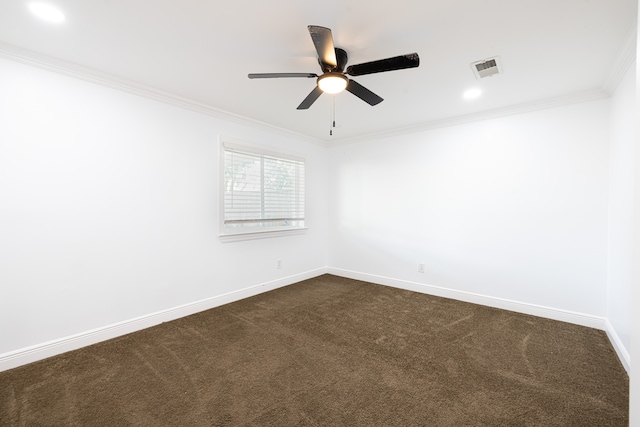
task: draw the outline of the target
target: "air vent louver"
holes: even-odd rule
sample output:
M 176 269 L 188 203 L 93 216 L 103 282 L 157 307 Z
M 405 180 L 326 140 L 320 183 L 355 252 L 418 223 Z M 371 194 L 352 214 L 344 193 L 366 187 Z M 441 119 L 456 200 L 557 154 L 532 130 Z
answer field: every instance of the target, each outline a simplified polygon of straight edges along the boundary
M 472 69 L 477 79 L 488 77 L 501 73 L 502 69 L 500 65 L 498 56 L 480 61 L 475 62 L 471 64 Z

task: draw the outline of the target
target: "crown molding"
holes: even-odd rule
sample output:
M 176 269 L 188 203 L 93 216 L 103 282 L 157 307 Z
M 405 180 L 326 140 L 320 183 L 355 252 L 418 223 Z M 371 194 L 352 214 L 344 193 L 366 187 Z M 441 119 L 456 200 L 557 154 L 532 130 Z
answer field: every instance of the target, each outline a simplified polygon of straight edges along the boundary
M 208 105 L 201 103 L 122 78 L 71 62 L 61 60 L 5 43 L 0 42 L 0 58 L 6 59 L 103 86 L 123 91 L 146 98 L 182 108 L 227 121 L 264 130 L 272 133 L 303 140 L 318 145 L 327 146 L 326 142 L 306 135 L 230 112 Z
M 615 63 L 602 88 L 550 98 L 459 116 L 426 122 L 419 124 L 340 139 L 324 140 L 256 120 L 201 103 L 112 75 L 100 71 L 0 42 L 0 58 L 3 58 L 103 86 L 119 90 L 231 122 L 260 129 L 283 136 L 292 137 L 325 147 L 331 147 L 402 135 L 469 123 L 577 103 L 591 101 L 610 97 L 615 90 L 636 57 L 636 48 L 637 28 L 634 24 Z
M 634 25 L 628 33 L 624 43 L 618 54 L 608 75 L 603 84 L 602 89 L 612 96 L 628 70 L 636 61 L 637 38 L 637 25 Z
M 465 124 L 485 120 L 497 118 L 567 105 L 603 99 L 611 96 L 604 89 L 596 89 L 566 95 L 523 103 L 506 107 L 483 111 L 476 113 L 427 122 L 418 125 L 414 125 L 385 131 L 372 133 L 356 137 L 337 140 L 330 145 L 331 147 L 356 143 L 378 139 L 398 136 L 440 128 Z

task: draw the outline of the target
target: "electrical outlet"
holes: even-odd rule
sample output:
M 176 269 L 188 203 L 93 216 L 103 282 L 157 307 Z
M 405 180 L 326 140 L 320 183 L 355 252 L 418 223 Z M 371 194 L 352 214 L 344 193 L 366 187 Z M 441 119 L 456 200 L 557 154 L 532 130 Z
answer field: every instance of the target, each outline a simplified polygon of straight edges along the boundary
M 276 260 L 276 267 L 277 269 L 281 269 L 282 267 L 282 261 L 283 260 L 280 259 Z
M 424 273 L 425 271 L 425 264 L 421 263 L 419 264 L 418 265 L 418 272 L 420 273 Z

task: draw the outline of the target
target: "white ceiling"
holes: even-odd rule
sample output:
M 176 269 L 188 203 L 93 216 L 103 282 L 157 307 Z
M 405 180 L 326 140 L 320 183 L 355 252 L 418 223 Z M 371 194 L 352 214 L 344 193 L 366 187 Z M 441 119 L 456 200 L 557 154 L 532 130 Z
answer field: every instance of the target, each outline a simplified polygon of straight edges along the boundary
M 373 2 L 361 0 L 322 1 L 290 0 L 239 0 L 233 1 L 179 0 L 49 0 L 67 15 L 64 24 L 45 23 L 31 15 L 27 0 L 5 0 L 0 2 L 0 54 L 20 51 L 22 56 L 51 57 L 70 69 L 84 67 L 83 72 L 143 86 L 213 108 L 326 141 L 343 140 L 369 134 L 413 127 L 482 112 L 557 98 L 588 96 L 605 90 L 635 30 L 637 0 L 397 0 L 393 2 Z M 308 111 L 295 110 L 315 85 L 314 79 L 247 79 L 247 73 L 278 72 L 320 72 L 307 25 L 331 27 L 335 44 L 349 52 L 349 65 L 414 52 L 420 54 L 421 67 L 353 78 L 386 100 L 373 108 L 346 91 L 335 96 L 337 129 L 329 138 L 330 95 L 322 95 Z M 470 63 L 499 55 L 505 74 L 476 81 Z M 461 93 L 472 87 L 482 88 L 484 95 L 473 101 L 464 100 Z

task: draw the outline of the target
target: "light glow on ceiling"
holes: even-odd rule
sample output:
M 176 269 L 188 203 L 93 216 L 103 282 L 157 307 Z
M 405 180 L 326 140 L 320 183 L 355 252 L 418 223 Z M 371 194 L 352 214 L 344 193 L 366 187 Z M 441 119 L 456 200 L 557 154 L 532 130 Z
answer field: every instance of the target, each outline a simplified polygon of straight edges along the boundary
M 483 92 L 479 89 L 477 88 L 473 88 L 468 90 L 463 93 L 463 98 L 469 100 L 475 99 L 479 97 L 482 93 Z
M 319 77 L 317 82 L 319 87 L 323 92 L 331 94 L 336 94 L 342 92 L 346 88 L 348 81 L 346 77 L 341 74 L 337 73 L 328 73 Z
M 65 16 L 60 9 L 50 4 L 42 2 L 34 2 L 29 4 L 30 11 L 40 18 L 49 22 L 56 23 L 60 23 L 65 20 Z

